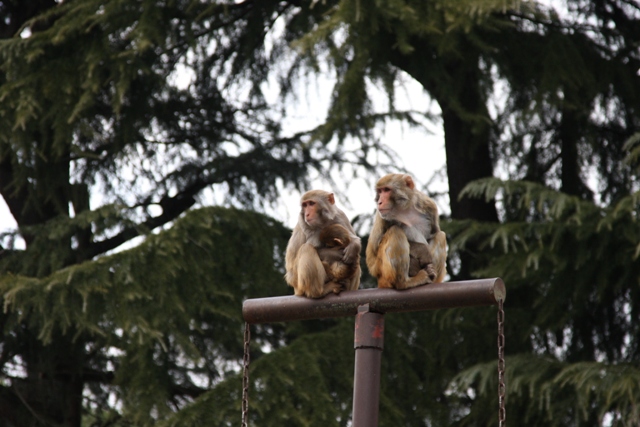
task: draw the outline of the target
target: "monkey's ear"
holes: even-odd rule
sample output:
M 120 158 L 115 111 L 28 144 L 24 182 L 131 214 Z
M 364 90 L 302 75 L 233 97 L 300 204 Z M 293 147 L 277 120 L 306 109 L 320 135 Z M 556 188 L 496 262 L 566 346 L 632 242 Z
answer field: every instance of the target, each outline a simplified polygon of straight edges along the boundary
M 415 188 L 415 184 L 411 176 L 409 175 L 405 175 L 404 178 L 406 184 L 409 188 L 413 190 Z
M 330 204 L 334 205 L 335 204 L 335 200 L 334 195 L 333 193 L 329 193 L 328 197 L 327 195 L 327 200 L 328 200 Z

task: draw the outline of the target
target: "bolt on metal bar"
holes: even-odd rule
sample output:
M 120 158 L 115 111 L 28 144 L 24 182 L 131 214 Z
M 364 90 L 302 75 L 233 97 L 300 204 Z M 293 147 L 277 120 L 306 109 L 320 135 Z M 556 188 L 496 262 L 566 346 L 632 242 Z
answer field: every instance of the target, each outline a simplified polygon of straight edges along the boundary
M 359 306 L 369 304 L 370 310 L 377 313 L 406 312 L 459 307 L 497 305 L 499 300 L 505 301 L 506 291 L 503 280 L 498 278 L 439 283 L 399 291 L 394 289 L 366 289 L 342 292 L 338 295 L 331 294 L 319 299 L 313 299 L 297 296 L 289 296 L 251 299 L 244 301 L 242 310 L 244 320 L 249 323 L 263 323 L 338 317 L 356 316 Z

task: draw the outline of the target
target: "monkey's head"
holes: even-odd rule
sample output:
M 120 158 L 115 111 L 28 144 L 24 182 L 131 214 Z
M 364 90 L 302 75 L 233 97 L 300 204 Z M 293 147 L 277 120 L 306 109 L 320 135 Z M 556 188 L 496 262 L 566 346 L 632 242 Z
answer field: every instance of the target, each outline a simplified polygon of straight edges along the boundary
M 334 194 L 323 190 L 312 190 L 303 194 L 300 202 L 301 208 L 299 221 L 301 225 L 305 224 L 309 227 L 314 228 L 318 228 L 335 218 L 335 208 L 334 210 L 335 201 Z
M 327 248 L 339 248 L 343 249 L 348 246 L 351 241 L 350 233 L 346 228 L 339 224 L 330 224 L 332 225 L 325 226 L 320 233 L 319 238 L 320 242 Z
M 389 174 L 377 180 L 376 189 L 376 195 L 375 200 L 377 205 L 377 209 L 381 217 L 386 220 L 392 220 L 400 213 L 411 207 L 411 202 L 415 186 L 415 184 L 411 176 L 406 174 Z

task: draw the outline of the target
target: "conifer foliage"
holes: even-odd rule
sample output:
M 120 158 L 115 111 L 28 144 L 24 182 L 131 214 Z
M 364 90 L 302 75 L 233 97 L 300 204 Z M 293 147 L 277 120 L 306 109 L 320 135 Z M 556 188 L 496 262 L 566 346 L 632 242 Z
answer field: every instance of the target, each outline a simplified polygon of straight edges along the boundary
M 636 363 L 640 357 L 638 316 L 640 311 L 640 191 L 636 191 L 606 208 L 531 182 L 489 179 L 470 184 L 465 191 L 472 196 L 494 197 L 498 194 L 514 217 L 503 224 L 460 224 L 455 244 L 464 244 L 467 235 L 482 236 L 483 247 L 492 254 L 491 261 L 479 275 L 499 275 L 509 284 L 509 311 L 521 327 L 526 327 L 530 348 L 508 358 L 509 406 L 530 425 L 542 424 L 557 426 L 574 425 L 635 425 L 640 415 L 634 402 L 640 397 L 640 372 Z M 496 368 L 487 364 L 475 366 L 458 375 L 454 382 L 459 391 L 470 387 L 489 388 Z
M 289 234 L 276 220 L 245 210 L 276 202 L 282 188 L 305 188 L 311 172 L 327 176 L 327 167 L 350 161 L 368 167 L 366 158 L 376 144 L 366 144 L 350 153 L 338 153 L 318 128 L 287 135 L 281 129 L 282 112 L 263 95 L 266 80 L 277 82 L 277 75 L 270 72 L 275 61 L 290 51 L 288 43 L 308 22 L 287 11 L 295 7 L 278 2 L 125 1 L 43 1 L 0 1 L 0 191 L 19 228 L 3 236 L 0 258 L 0 286 L 4 309 L 0 317 L 3 335 L 0 347 L 0 425 L 16 427 L 40 425 L 147 425 L 168 416 L 236 372 L 242 351 L 240 309 L 243 298 L 283 294 L 288 289 L 283 281 L 283 251 Z M 283 345 L 282 328 L 272 327 L 256 333 L 256 340 L 272 350 Z M 205 196 L 231 208 L 192 209 Z M 287 32 L 279 38 L 271 36 L 276 19 L 286 19 Z

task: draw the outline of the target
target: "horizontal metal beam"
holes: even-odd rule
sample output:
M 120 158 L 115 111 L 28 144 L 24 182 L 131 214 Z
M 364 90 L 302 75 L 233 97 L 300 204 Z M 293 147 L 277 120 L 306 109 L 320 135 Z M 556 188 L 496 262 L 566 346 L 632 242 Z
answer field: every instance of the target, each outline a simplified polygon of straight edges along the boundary
M 247 323 L 262 323 L 340 317 L 355 316 L 360 305 L 369 304 L 370 310 L 379 313 L 422 311 L 434 309 L 476 306 L 497 305 L 499 299 L 506 299 L 506 290 L 503 280 L 498 278 L 439 283 L 420 286 L 406 290 L 384 289 L 377 288 L 343 292 L 338 295 L 331 294 L 319 299 L 313 299 L 297 296 L 289 296 L 249 299 L 243 303 L 243 317 Z

